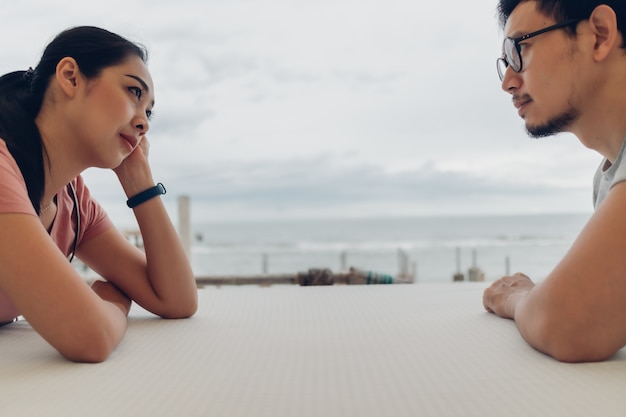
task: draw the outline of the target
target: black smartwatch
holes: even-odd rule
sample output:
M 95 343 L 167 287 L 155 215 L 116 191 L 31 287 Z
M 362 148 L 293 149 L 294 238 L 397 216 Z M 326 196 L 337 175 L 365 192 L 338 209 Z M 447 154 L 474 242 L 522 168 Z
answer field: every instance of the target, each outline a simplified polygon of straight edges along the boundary
M 166 194 L 166 189 L 162 183 L 157 183 L 156 185 L 146 190 L 141 192 L 130 198 L 126 202 L 128 207 L 132 209 L 141 204 L 157 196 Z

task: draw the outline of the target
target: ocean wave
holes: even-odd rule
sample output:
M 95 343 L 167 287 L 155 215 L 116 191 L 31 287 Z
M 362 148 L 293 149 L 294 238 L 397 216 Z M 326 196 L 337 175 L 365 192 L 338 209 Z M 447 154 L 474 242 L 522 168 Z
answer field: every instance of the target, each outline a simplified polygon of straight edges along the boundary
M 232 252 L 241 253 L 286 252 L 339 252 L 346 251 L 369 252 L 391 252 L 399 249 L 409 251 L 442 248 L 482 248 L 525 247 L 536 246 L 540 247 L 569 245 L 570 240 L 563 237 L 556 236 L 552 237 L 540 236 L 520 235 L 518 236 L 501 236 L 481 238 L 462 238 L 415 240 L 402 240 L 338 241 L 309 241 L 253 243 L 254 244 L 241 243 L 197 244 L 192 247 L 192 251 L 199 254 L 206 253 L 228 253 Z

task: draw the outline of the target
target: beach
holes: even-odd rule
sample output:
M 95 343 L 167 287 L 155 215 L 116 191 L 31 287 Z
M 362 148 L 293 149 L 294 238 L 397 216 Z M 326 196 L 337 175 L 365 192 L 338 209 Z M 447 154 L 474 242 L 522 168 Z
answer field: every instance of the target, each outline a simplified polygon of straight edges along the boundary
M 399 253 L 406 253 L 415 269 L 417 282 L 450 282 L 455 273 L 462 273 L 467 280 L 467 270 L 474 265 L 485 273 L 485 280 L 494 280 L 507 273 L 521 271 L 537 280 L 543 279 L 567 251 L 591 214 L 531 214 L 529 215 L 350 219 L 224 222 L 192 224 L 192 239 L 191 260 L 196 275 L 252 275 L 262 273 L 284 274 L 305 271 L 311 268 L 328 268 L 336 272 L 351 267 L 395 275 L 399 269 Z

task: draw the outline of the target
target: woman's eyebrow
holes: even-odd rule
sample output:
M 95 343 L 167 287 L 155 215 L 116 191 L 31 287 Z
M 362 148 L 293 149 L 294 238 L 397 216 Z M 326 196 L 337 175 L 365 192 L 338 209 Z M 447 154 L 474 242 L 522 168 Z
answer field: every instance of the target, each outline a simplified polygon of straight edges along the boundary
M 137 76 L 130 74 L 125 74 L 126 76 L 131 78 L 135 80 L 140 83 L 143 89 L 147 92 L 151 91 L 150 90 L 150 89 L 146 82 L 141 78 Z M 154 106 L 154 99 L 152 102 L 152 106 Z

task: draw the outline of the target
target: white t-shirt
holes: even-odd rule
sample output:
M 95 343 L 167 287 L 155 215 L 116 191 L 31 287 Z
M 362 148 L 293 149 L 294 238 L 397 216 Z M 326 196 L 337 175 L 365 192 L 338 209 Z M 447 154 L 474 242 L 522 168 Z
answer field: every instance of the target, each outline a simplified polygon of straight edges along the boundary
M 623 156 L 626 151 L 626 138 L 625 138 L 616 159 L 612 165 L 607 159 L 603 159 L 594 176 L 593 189 L 593 198 L 594 208 L 597 208 L 606 197 L 613 186 L 618 183 L 626 180 L 626 158 Z

